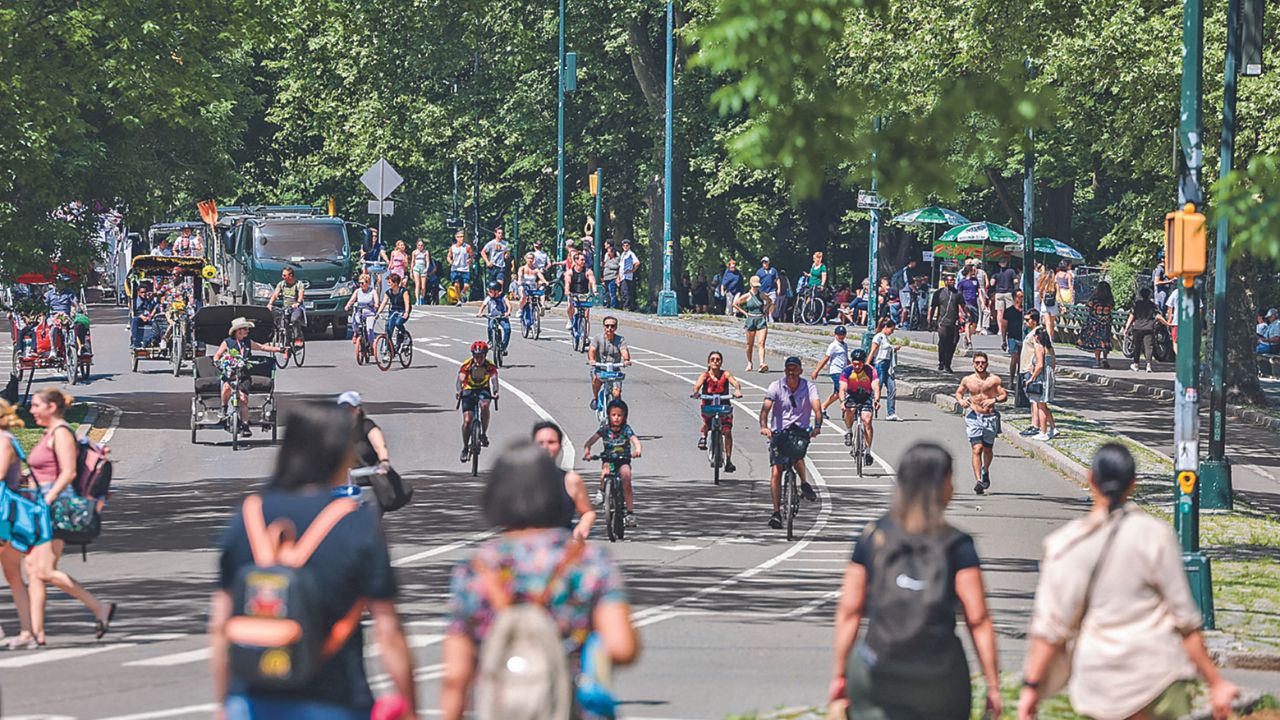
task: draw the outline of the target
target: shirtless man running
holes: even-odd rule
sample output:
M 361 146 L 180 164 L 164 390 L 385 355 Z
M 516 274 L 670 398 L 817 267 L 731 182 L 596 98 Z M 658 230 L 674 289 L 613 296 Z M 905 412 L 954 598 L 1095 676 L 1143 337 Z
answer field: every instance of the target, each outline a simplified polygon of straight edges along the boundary
M 975 478 L 974 492 L 979 495 L 985 494 L 990 485 L 989 469 L 993 458 L 993 448 L 996 437 L 1000 431 L 1000 417 L 995 407 L 996 403 L 1007 401 L 1008 395 L 1000 377 L 988 371 L 989 359 L 985 352 L 977 351 L 972 358 L 974 372 L 962 379 L 954 395 L 961 406 L 967 411 L 964 416 L 967 434 L 972 447 L 972 466 Z

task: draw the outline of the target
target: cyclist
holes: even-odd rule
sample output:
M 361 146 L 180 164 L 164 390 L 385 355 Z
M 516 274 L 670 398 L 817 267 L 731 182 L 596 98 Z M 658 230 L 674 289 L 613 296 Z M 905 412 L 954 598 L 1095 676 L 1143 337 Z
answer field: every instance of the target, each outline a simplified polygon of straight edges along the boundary
M 695 397 L 701 394 L 727 396 L 732 386 L 734 398 L 742 398 L 741 382 L 723 367 L 723 355 L 718 351 L 712 351 L 707 358 L 707 369 L 701 373 L 695 382 L 693 392 Z M 733 444 L 732 431 L 733 421 L 732 404 L 724 401 L 730 411 L 721 417 L 724 436 L 724 472 L 733 473 L 736 469 L 731 460 Z M 711 419 L 710 415 L 703 413 L 698 449 L 706 451 L 707 447 L 707 438 Z M 710 405 L 711 401 L 702 400 L 702 408 Z
M 484 341 L 477 341 L 470 346 L 471 358 L 461 364 L 457 378 L 457 398 L 461 400 L 463 416 L 462 428 L 463 448 L 460 460 L 465 463 L 471 459 L 467 446 L 469 425 L 479 404 L 481 415 L 481 445 L 487 447 L 489 443 L 487 433 L 490 418 L 489 401 L 498 397 L 498 368 L 486 358 L 490 346 Z
M 276 286 L 268 300 L 267 307 L 273 308 L 276 300 L 280 298 L 284 321 L 290 324 L 293 329 L 294 342 L 295 346 L 299 346 L 303 343 L 302 336 L 302 326 L 304 315 L 303 307 L 305 292 L 303 284 L 297 281 L 293 267 L 283 267 L 281 273 L 282 280 Z
M 636 518 L 634 512 L 634 498 L 632 480 L 631 460 L 640 458 L 642 451 L 641 442 L 627 422 L 629 413 L 628 405 L 622 399 L 613 399 L 608 405 L 608 422 L 600 427 L 584 444 L 583 461 L 587 462 L 590 458 L 590 448 L 598 441 L 602 441 L 601 459 L 608 456 L 617 463 L 619 476 L 622 482 L 626 509 L 624 525 L 629 528 L 636 528 Z M 608 473 L 610 462 L 606 460 L 602 465 L 599 487 L 595 496 L 595 505 L 604 505 L 604 483 Z
M 567 263 L 567 267 L 564 278 L 565 295 L 571 300 L 567 305 L 567 330 L 572 329 L 572 321 L 575 310 L 575 302 L 581 299 L 588 299 L 596 294 L 596 280 L 592 269 L 585 266 L 585 254 L 578 252 L 573 254 L 571 263 Z M 590 308 L 582 308 L 584 317 L 589 318 Z
M 808 441 L 820 433 L 822 417 L 821 401 L 817 386 L 804 378 L 801 360 L 795 356 L 787 358 L 784 364 L 784 378 L 774 381 L 767 390 L 760 414 L 760 433 L 770 441 L 771 486 L 773 512 L 768 525 L 776 530 L 782 528 L 782 518 L 780 510 L 781 481 L 784 468 L 789 466 L 795 470 L 801 480 L 801 492 L 808 501 L 817 501 L 816 492 L 808 482 L 804 462 Z
M 503 287 L 501 282 L 496 280 L 488 284 L 488 296 L 481 305 L 476 317 L 486 316 L 491 324 L 496 324 L 502 328 L 502 349 L 505 353 L 510 343 L 511 332 L 510 319 L 510 309 L 507 299 L 503 293 Z
M 378 301 L 377 294 L 371 287 L 372 278 L 366 273 L 360 275 L 357 288 L 346 303 L 344 310 L 350 314 L 354 306 L 355 313 L 352 315 L 353 343 L 358 343 L 359 333 L 363 333 L 368 347 L 372 348 L 373 340 L 373 329 L 374 319 L 378 312 Z
M 873 463 L 871 452 L 873 437 L 872 423 L 874 411 L 880 407 L 881 381 L 876 369 L 866 364 L 866 352 L 858 348 L 850 352 L 849 364 L 841 375 L 839 390 L 844 411 L 844 419 L 847 430 L 844 440 L 846 446 L 853 446 L 853 430 L 855 422 L 860 420 L 861 428 L 865 441 L 864 463 Z
M 213 362 L 217 364 L 230 353 L 237 353 L 250 368 L 255 361 L 253 352 L 282 353 L 284 348 L 271 344 L 264 344 L 253 340 L 249 337 L 251 329 L 255 328 L 255 323 L 243 317 L 234 318 L 229 329 L 229 335 L 219 346 L 213 356 Z M 251 430 L 249 426 L 249 411 L 247 390 L 242 389 L 238 396 L 241 425 L 240 432 L 243 437 L 251 437 Z M 225 370 L 222 374 L 221 393 L 221 402 L 224 409 L 228 407 L 233 387 L 232 378 Z
M 394 331 L 398 329 L 403 331 L 410 312 L 410 305 L 408 288 L 402 282 L 401 275 L 392 272 L 388 277 L 388 287 L 385 291 L 378 312 L 388 311 L 386 327 L 386 333 L 393 346 L 397 339 Z
M 53 349 L 60 348 L 62 344 L 62 327 L 65 325 L 74 329 L 77 339 L 83 348 L 86 344 L 87 328 L 80 323 L 74 322 L 77 315 L 83 312 L 79 302 L 78 294 L 70 288 L 71 276 L 62 272 L 55 277 L 56 284 L 50 287 L 43 296 L 44 301 L 49 310 L 48 326 Z
M 537 312 L 538 308 L 531 294 L 547 284 L 541 268 L 537 267 L 537 259 L 534 252 L 526 252 L 525 257 L 525 264 L 516 269 L 516 286 L 519 290 L 520 302 L 519 309 L 521 317 L 525 317 L 525 312 L 527 305 L 534 304 L 533 312 Z
M 598 376 L 599 369 L 594 366 L 598 364 L 622 364 L 628 367 L 631 363 L 630 352 L 624 338 L 617 334 L 618 320 L 613 316 L 606 316 L 602 323 L 604 330 L 602 334 L 592 337 L 588 349 L 588 362 L 591 366 L 592 388 L 592 398 L 590 404 L 592 410 L 598 410 L 597 398 L 603 383 Z M 620 386 L 615 386 L 613 399 L 620 399 L 621 391 Z

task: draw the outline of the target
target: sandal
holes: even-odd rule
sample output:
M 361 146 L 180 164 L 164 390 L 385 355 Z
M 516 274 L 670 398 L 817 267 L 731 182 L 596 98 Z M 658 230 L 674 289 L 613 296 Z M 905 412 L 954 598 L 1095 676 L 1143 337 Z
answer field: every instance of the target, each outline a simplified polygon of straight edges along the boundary
M 38 641 L 32 636 L 27 635 L 25 639 L 21 636 L 9 638 L 3 647 L 3 649 L 15 651 L 32 650 L 36 650 L 44 647 L 44 643 Z
M 707 450 L 707 438 L 704 436 L 699 439 L 697 446 L 698 449 L 703 451 Z
M 759 368 L 758 372 L 762 373 L 766 373 L 770 370 L 767 364 L 762 364 Z
M 753 371 L 753 367 L 750 363 L 745 367 L 745 372 L 749 372 Z
M 108 603 L 109 607 L 106 620 L 99 618 L 95 619 L 95 626 L 96 638 L 100 639 L 109 631 L 111 622 L 117 609 L 117 603 Z

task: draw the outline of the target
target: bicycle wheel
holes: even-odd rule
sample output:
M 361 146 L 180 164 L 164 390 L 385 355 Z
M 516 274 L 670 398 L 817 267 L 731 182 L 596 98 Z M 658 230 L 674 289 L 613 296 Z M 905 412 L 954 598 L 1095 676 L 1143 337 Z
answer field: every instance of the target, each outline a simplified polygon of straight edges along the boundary
M 78 356 L 78 351 L 75 343 L 73 339 L 69 338 L 64 341 L 64 358 L 66 379 L 67 385 L 75 385 L 78 380 L 79 369 Z
M 283 348 L 283 352 L 273 354 L 275 355 L 277 367 L 283 369 L 287 367 L 291 354 L 286 331 L 283 326 L 276 328 L 273 338 L 273 343 L 278 347 Z
M 719 484 L 721 470 L 723 465 L 723 440 L 722 429 L 718 419 L 713 422 L 711 430 L 710 461 L 713 471 L 713 484 Z
M 531 337 L 533 325 L 532 324 L 532 319 L 531 304 L 526 304 L 524 308 L 521 311 L 521 318 L 522 336 L 526 339 Z
M 306 344 L 305 339 L 301 334 L 294 340 L 295 344 L 290 350 L 296 367 L 302 367 L 304 363 L 306 354 Z
M 238 450 L 240 442 L 240 415 L 238 409 L 238 403 L 233 402 L 229 407 L 228 427 L 232 435 L 232 445 L 233 451 Z M 239 388 L 233 388 L 233 393 L 237 392 Z
M 825 303 L 820 297 L 812 297 L 807 299 L 807 302 L 804 307 L 804 322 L 808 325 L 815 325 L 823 320 L 826 308 Z
M 795 489 L 796 480 L 794 471 L 789 466 L 784 474 L 784 480 L 782 489 L 781 504 L 784 516 L 787 540 L 790 541 L 794 539 L 793 524 L 795 514 L 792 499 Z
M 557 307 L 565 300 L 565 296 L 563 284 L 555 281 L 549 288 L 545 296 L 551 307 Z
M 412 338 L 407 330 L 401 329 L 398 331 L 397 350 L 397 357 L 402 368 L 407 368 L 411 365 L 414 351 Z
M 392 349 L 390 340 L 385 333 L 380 333 L 375 338 L 373 351 L 375 363 L 381 371 L 385 371 L 389 370 L 392 360 Z
M 611 484 L 614 510 L 612 518 L 616 535 L 619 540 L 624 539 L 625 533 L 625 500 L 620 477 L 615 472 L 611 477 Z
M 615 524 L 615 515 L 617 511 L 613 490 L 613 477 L 611 476 L 606 479 L 606 486 L 604 496 L 604 512 L 606 523 L 607 534 L 610 542 L 616 542 L 620 537 L 617 531 L 621 528 L 621 523 Z
M 481 422 L 478 416 L 481 411 L 478 404 L 474 412 L 478 415 L 472 422 L 470 439 L 471 463 L 471 473 L 473 477 L 478 476 L 478 464 L 482 445 L 480 440 L 481 432 Z
M 858 476 L 862 477 L 864 473 L 865 439 L 862 425 L 860 419 L 855 421 L 855 426 L 853 431 L 855 440 L 852 451 L 855 458 L 856 471 Z
M 170 348 L 172 369 L 173 375 L 176 377 L 180 375 L 182 365 L 184 349 L 184 342 L 178 328 L 175 326 Z
M 354 345 L 355 351 L 355 359 L 358 366 L 364 365 L 369 359 L 369 354 L 366 345 L 366 341 L 362 333 L 357 329 L 358 335 Z

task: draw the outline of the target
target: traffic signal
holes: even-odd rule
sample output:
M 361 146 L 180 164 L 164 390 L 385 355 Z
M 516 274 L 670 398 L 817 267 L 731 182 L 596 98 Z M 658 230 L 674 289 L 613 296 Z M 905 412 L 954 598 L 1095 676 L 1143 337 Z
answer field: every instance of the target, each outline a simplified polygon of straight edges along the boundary
M 1206 268 L 1207 246 L 1205 216 L 1196 211 L 1194 204 L 1187 203 L 1184 209 L 1166 214 L 1165 271 L 1169 277 L 1181 277 L 1189 281 L 1204 273 Z
M 1257 76 L 1262 74 L 1263 68 L 1263 21 L 1265 4 L 1266 0 L 1242 0 L 1240 71 L 1245 76 Z
M 594 196 L 598 195 L 599 189 L 599 171 L 589 174 L 589 187 L 590 195 L 594 197 Z

